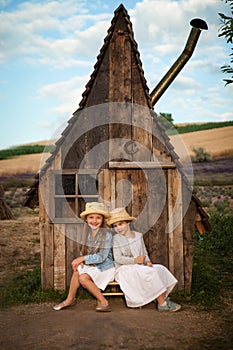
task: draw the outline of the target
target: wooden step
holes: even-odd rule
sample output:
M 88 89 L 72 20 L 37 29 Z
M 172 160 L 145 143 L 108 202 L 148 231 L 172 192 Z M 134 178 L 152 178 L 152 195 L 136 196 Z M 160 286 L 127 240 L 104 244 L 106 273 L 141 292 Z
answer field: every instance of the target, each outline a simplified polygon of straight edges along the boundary
M 107 286 L 105 290 L 106 290 L 110 289 L 110 291 L 103 292 L 102 294 L 105 296 L 123 296 L 124 294 L 120 289 L 120 287 L 118 283 L 119 282 L 113 281 L 111 281 Z

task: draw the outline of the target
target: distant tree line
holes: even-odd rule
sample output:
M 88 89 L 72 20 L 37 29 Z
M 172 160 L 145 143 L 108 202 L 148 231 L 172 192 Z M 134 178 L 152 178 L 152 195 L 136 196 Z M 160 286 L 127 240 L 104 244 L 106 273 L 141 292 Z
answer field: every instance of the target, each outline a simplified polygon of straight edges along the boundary
M 179 134 L 192 132 L 197 131 L 212 129 L 217 128 L 225 127 L 229 126 L 233 126 L 233 121 L 227 121 L 225 122 L 211 122 L 200 124 L 189 124 L 182 126 L 175 126 Z
M 53 146 L 37 145 L 22 145 L 24 146 L 19 146 L 13 147 L 6 149 L 0 150 L 0 160 L 7 159 L 17 156 L 22 155 L 30 154 L 43 153 L 44 151 L 49 152 L 51 152 L 53 148 Z

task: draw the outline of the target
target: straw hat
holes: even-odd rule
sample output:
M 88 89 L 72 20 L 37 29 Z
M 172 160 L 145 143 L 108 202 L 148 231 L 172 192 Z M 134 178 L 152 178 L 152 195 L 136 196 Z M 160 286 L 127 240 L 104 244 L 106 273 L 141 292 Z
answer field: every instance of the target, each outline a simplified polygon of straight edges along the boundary
M 130 216 L 127 212 L 125 208 L 117 208 L 110 212 L 110 217 L 107 222 L 108 225 L 110 226 L 117 222 L 122 221 L 131 221 L 135 220 L 135 217 Z
M 102 215 L 106 218 L 108 218 L 110 216 L 108 212 L 106 212 L 103 204 L 98 202 L 87 202 L 85 207 L 85 211 L 84 211 L 80 213 L 80 217 L 84 220 L 85 220 L 85 217 L 90 214 L 98 214 Z

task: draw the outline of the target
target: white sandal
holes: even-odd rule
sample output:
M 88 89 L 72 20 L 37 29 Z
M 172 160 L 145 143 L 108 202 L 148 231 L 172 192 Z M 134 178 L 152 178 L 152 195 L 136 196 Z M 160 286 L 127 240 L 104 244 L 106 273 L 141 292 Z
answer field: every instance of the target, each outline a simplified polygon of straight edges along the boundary
M 66 308 L 74 306 L 76 303 L 76 299 L 74 299 L 70 304 L 66 304 L 65 301 L 62 302 L 54 306 L 53 305 L 53 309 L 56 311 L 59 311 Z

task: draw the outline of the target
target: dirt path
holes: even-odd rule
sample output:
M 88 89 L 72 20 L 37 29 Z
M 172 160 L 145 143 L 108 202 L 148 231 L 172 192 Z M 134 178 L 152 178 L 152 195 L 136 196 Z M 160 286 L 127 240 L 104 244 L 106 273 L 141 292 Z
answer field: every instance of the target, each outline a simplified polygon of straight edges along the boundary
M 151 349 L 193 349 L 197 350 L 210 349 L 230 349 L 227 345 L 226 335 L 221 329 L 218 318 L 212 313 L 199 311 L 192 307 L 183 307 L 182 311 L 175 313 L 160 313 L 154 308 L 154 304 L 150 304 L 141 309 L 127 309 L 122 299 L 117 298 L 111 301 L 112 313 L 96 313 L 94 300 L 81 300 L 75 307 L 58 312 L 53 311 L 52 304 L 29 305 L 11 308 L 0 312 L 0 319 L 1 335 L 0 346 L 1 350 L 29 349 L 34 350 L 62 350 L 66 349 L 79 350 L 87 350 L 94 349 L 99 350 L 132 349 L 136 350 Z

